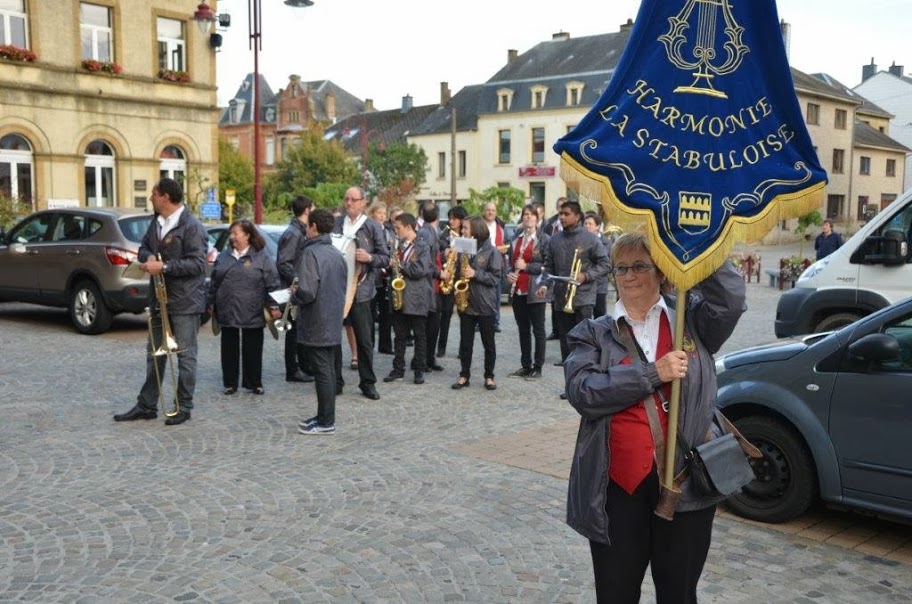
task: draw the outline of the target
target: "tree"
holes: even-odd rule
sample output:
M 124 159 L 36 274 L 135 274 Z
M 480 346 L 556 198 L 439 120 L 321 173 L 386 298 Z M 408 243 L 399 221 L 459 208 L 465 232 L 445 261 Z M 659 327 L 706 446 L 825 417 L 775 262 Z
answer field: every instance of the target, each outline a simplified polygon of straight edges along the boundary
M 346 154 L 341 144 L 337 141 L 328 141 L 323 139 L 323 128 L 317 125 L 312 125 L 297 138 L 292 140 L 283 158 L 276 166 L 276 172 L 268 177 L 264 197 L 264 205 L 278 206 L 284 198 L 287 209 L 287 195 L 297 195 L 326 183 L 343 183 L 350 186 L 359 182 L 359 173 L 356 165 Z M 341 199 L 341 195 L 333 204 L 337 205 Z
M 823 219 L 819 211 L 815 210 L 798 218 L 798 222 L 794 233 L 801 235 L 800 244 L 799 258 L 803 258 L 804 254 L 804 244 L 808 237 L 806 233 L 810 226 L 821 226 L 823 223 Z
M 470 215 L 481 215 L 484 206 L 489 202 L 494 201 L 497 207 L 497 216 L 506 223 L 512 222 L 514 218 L 520 214 L 526 201 L 524 192 L 518 188 L 493 186 L 480 192 L 470 188 L 470 198 L 462 203 Z
M 218 147 L 219 157 L 219 174 L 218 185 L 221 203 L 225 203 L 225 191 L 230 188 L 235 190 L 236 203 L 234 215 L 238 216 L 242 215 L 241 206 L 245 208 L 248 214 L 253 204 L 253 194 L 254 174 L 252 161 L 235 149 L 228 141 L 220 138 Z
M 411 199 L 425 181 L 428 160 L 424 150 L 414 144 L 397 142 L 387 146 L 372 144 L 367 155 L 365 170 L 367 177 L 367 189 L 378 196 L 380 200 L 388 203 L 398 203 Z

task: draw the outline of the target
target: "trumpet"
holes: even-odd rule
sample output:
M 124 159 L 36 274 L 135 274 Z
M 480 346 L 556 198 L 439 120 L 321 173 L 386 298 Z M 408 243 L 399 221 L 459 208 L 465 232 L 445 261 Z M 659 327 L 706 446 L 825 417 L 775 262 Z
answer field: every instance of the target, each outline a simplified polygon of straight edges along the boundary
M 391 270 L 393 277 L 390 282 L 391 294 L 391 305 L 393 310 L 400 311 L 404 305 L 404 290 L 406 286 L 406 282 L 402 275 L 398 249 L 398 239 L 391 255 Z
M 287 302 L 281 318 L 273 321 L 276 331 L 281 332 L 288 331 L 292 326 L 289 319 L 292 312 L 292 308 L 295 306 L 292 302 L 291 297 Z M 290 287 L 292 288 L 296 287 L 299 278 L 295 277 Z
M 563 308 L 563 312 L 572 314 L 574 312 L 573 303 L 577 290 L 578 286 L 577 280 L 581 271 L 582 265 L 582 259 L 580 255 L 581 248 L 576 246 L 571 264 L 570 277 L 571 280 L 568 285 L 566 303 Z
M 177 398 L 178 382 L 175 365 L 177 361 L 174 355 L 179 354 L 178 345 L 172 331 L 168 311 L 168 298 L 164 275 L 152 275 L 153 290 L 159 307 L 161 330 L 161 339 L 159 344 L 155 346 L 155 333 L 151 309 L 146 309 L 149 315 L 148 323 L 150 354 L 152 358 L 159 394 L 159 404 L 165 417 L 176 417 L 180 412 L 180 408 Z M 173 386 L 171 393 L 173 408 L 169 412 L 163 386 L 163 372 L 165 363 L 170 366 L 170 379 Z M 161 260 L 160 255 L 156 255 L 157 260 Z
M 453 288 L 455 292 L 455 301 L 458 312 L 463 312 L 469 307 L 469 283 L 470 279 L 467 277 L 462 277 L 455 282 Z M 468 256 L 464 253 L 461 258 L 460 272 L 461 276 L 469 266 Z

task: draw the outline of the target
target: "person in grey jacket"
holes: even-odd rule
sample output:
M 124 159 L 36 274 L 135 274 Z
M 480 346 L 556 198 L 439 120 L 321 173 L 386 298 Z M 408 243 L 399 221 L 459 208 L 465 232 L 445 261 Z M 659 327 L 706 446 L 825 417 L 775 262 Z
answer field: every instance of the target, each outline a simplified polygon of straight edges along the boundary
M 501 279 L 503 268 L 503 256 L 492 244 L 487 223 L 480 217 L 474 217 L 462 222 L 463 236 L 476 238 L 478 252 L 468 260 L 468 267 L 463 266 L 465 255 L 461 253 L 456 269 L 458 279 L 468 279 L 468 306 L 460 315 L 460 334 L 459 355 L 461 366 L 460 375 L 457 381 L 452 385 L 452 389 L 461 389 L 469 386 L 476 325 L 478 328 L 484 350 L 484 368 L 485 388 L 492 391 L 497 388 L 494 376 L 496 358 L 495 333 L 496 310 L 500 302 L 496 288 Z M 441 272 L 441 279 L 447 278 L 446 272 Z
M 384 378 L 384 382 L 392 382 L 404 378 L 405 366 L 406 338 L 410 333 L 414 335 L 414 350 L 412 363 L 415 384 L 423 384 L 427 356 L 426 320 L 433 303 L 433 288 L 432 279 L 436 271 L 433 262 L 428 238 L 419 236 L 416 230 L 417 224 L 415 217 L 408 213 L 402 213 L 394 219 L 393 224 L 399 242 L 399 249 L 390 251 L 396 256 L 390 261 L 394 264 L 398 263 L 398 272 L 404 280 L 405 287 L 400 294 L 403 298 L 402 309 L 392 309 L 392 320 L 394 332 L 394 354 L 392 371 Z M 395 278 L 397 272 L 390 268 L 391 279 Z
M 313 202 L 309 197 L 300 195 L 293 200 L 291 206 L 293 215 L 288 226 L 279 239 L 277 246 L 277 269 L 283 287 L 290 287 L 296 277 L 296 263 L 307 236 L 307 222 L 309 213 L 313 207 Z M 313 378 L 307 370 L 308 366 L 303 349 L 299 349 L 297 342 L 297 319 L 289 316 L 290 328 L 285 331 L 284 340 L 284 353 L 286 381 L 291 382 L 312 382 Z
M 537 229 L 538 217 L 534 206 L 526 205 L 522 212 L 522 231 L 511 245 L 509 257 L 512 268 L 507 277 L 511 284 L 511 301 L 519 333 L 521 359 L 521 368 L 508 375 L 510 377 L 533 379 L 541 378 L 546 349 L 545 316 L 546 298 L 536 296 L 537 282 L 541 277 L 549 248 L 550 237 Z M 533 357 L 532 339 L 534 335 L 535 344 Z
M 173 179 L 163 178 L 153 188 L 150 200 L 156 215 L 143 238 L 138 254 L 141 269 L 151 277 L 162 275 L 167 292 L 168 315 L 173 335 L 178 347 L 178 371 L 177 402 L 180 412 L 166 419 L 165 425 L 180 425 L 191 418 L 196 379 L 197 353 L 197 334 L 205 307 L 206 288 L 205 277 L 208 238 L 205 228 L 190 212 L 182 202 L 183 192 L 181 185 Z M 163 375 L 168 355 L 154 356 L 150 353 L 162 343 L 162 325 L 160 308 L 154 293 L 154 287 L 150 287 L 150 301 L 149 306 L 151 331 L 147 351 L 146 376 L 135 406 L 127 412 L 113 416 L 115 421 L 129 421 L 155 419 L 160 392 L 157 375 Z
M 265 240 L 250 220 L 237 220 L 229 226 L 230 245 L 218 255 L 211 277 L 207 304 L 220 326 L 222 378 L 225 396 L 237 393 L 240 363 L 241 385 L 259 396 L 265 392 L 262 382 L 262 361 L 265 320 L 263 309 L 267 305 L 273 320 L 282 316 L 278 306 L 268 293 L 281 287 L 276 267 L 265 248 Z
M 350 187 L 344 195 L 345 213 L 336 219 L 334 229 L 335 233 L 354 239 L 356 247 L 357 290 L 347 318 L 354 331 L 356 341 L 360 390 L 365 397 L 377 401 L 380 397 L 376 389 L 376 377 L 373 366 L 373 317 L 369 306 L 376 292 L 376 271 L 389 266 L 389 253 L 383 228 L 364 213 L 366 202 L 364 191 L 358 187 Z
M 671 430 L 662 401 L 668 399 L 671 381 L 681 379 L 679 431 L 686 443 L 705 443 L 711 430 L 717 392 L 713 357 L 733 331 L 745 308 L 745 281 L 728 263 L 692 289 L 685 305 L 660 290 L 665 279 L 653 263 L 645 235 L 630 233 L 619 236 L 611 251 L 619 298 L 609 315 L 577 325 L 568 336 L 570 351 L 564 367 L 568 400 L 581 417 L 568 488 L 567 523 L 590 541 L 598 601 L 638 602 L 647 564 L 651 566 L 658 601 L 696 603 L 696 587 L 708 552 L 717 498 L 697 496 L 686 479 L 681 486 L 682 494 L 671 522 L 654 515 L 660 489 L 657 455 L 646 406 L 653 405 L 664 436 Z M 671 333 L 676 314 L 686 308 L 684 342 L 673 346 Z M 684 467 L 683 455 L 677 453 L 675 475 Z
M 554 317 L 556 332 L 560 340 L 561 356 L 562 364 L 569 352 L 566 336 L 575 325 L 586 319 L 592 318 L 596 299 L 597 283 L 608 275 L 609 260 L 604 247 L 599 238 L 586 230 L 582 224 L 582 213 L 579 203 L 574 201 L 566 201 L 559 207 L 559 218 L 563 229 L 551 237 L 548 259 L 545 265 L 545 272 L 549 275 L 569 277 L 575 253 L 579 250 L 578 256 L 582 261 L 575 294 L 572 301 L 572 312 L 565 312 L 569 282 L 554 279 L 547 285 L 552 291 L 555 312 Z M 548 290 L 543 284 L 536 293 L 540 296 L 547 296 Z
M 298 285 L 294 290 L 293 299 L 299 306 L 299 319 L 298 342 L 306 348 L 313 369 L 318 406 L 317 415 L 301 421 L 298 426 L 301 434 L 331 434 L 335 432 L 335 403 L 337 392 L 341 391 L 341 352 L 343 311 L 347 287 L 348 269 L 344 258 L 332 244 L 333 216 L 328 210 L 319 208 L 311 212 L 309 218 L 308 236 L 297 265 Z

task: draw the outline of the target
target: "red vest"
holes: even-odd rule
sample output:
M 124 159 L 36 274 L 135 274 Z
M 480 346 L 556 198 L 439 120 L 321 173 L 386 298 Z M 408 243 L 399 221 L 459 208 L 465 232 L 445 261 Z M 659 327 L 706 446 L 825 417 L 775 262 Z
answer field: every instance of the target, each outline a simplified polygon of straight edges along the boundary
M 616 483 L 628 494 L 632 494 L 649 473 L 655 460 L 655 451 L 653 439 L 644 404 L 656 404 L 662 428 L 663 436 L 667 436 L 667 413 L 663 410 L 660 397 L 654 392 L 650 397 L 615 414 L 610 421 L 610 431 L 608 442 L 610 457 L 608 472 L 609 479 Z M 659 359 L 673 349 L 672 334 L 666 313 L 662 311 L 655 359 Z M 670 384 L 664 384 L 662 388 L 666 401 L 670 395 Z M 628 355 L 621 364 L 630 364 L 631 360 Z
M 514 266 L 517 259 L 522 258 L 528 264 L 532 259 L 532 253 L 535 243 L 527 241 L 525 236 L 522 235 L 516 239 L 512 255 L 512 262 Z M 523 271 L 518 273 L 518 279 L 516 289 L 516 294 L 527 294 L 529 289 L 530 274 Z

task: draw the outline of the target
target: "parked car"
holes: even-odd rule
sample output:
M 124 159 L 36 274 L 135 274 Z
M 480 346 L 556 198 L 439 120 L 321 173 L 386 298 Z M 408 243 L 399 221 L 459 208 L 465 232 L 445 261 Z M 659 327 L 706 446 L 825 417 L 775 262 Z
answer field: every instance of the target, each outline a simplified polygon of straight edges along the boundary
M 763 452 L 763 458 L 753 463 L 757 478 L 729 501 L 730 509 L 743 517 L 766 522 L 783 522 L 801 514 L 819 497 L 825 504 L 912 521 L 912 457 L 906 447 L 912 428 L 912 310 L 912 298 L 908 298 L 833 332 L 782 341 L 725 355 L 717 360 L 720 405 L 742 433 Z
M 154 215 L 143 211 L 99 208 L 68 208 L 41 211 L 24 218 L 0 240 L 0 301 L 14 301 L 68 308 L 71 321 L 78 332 L 86 334 L 99 334 L 109 329 L 115 314 L 123 312 L 142 313 L 148 304 L 148 280 L 123 278 L 124 269 L 137 258 L 138 247 Z
M 281 236 L 287 228 L 287 225 L 271 225 L 261 224 L 255 226 L 264 239 L 266 244 L 266 249 L 272 258 L 277 258 L 277 254 L 278 242 Z M 206 227 L 210 237 L 210 241 L 217 252 L 216 255 L 225 249 L 229 243 L 229 225 L 225 224 L 207 225 Z

